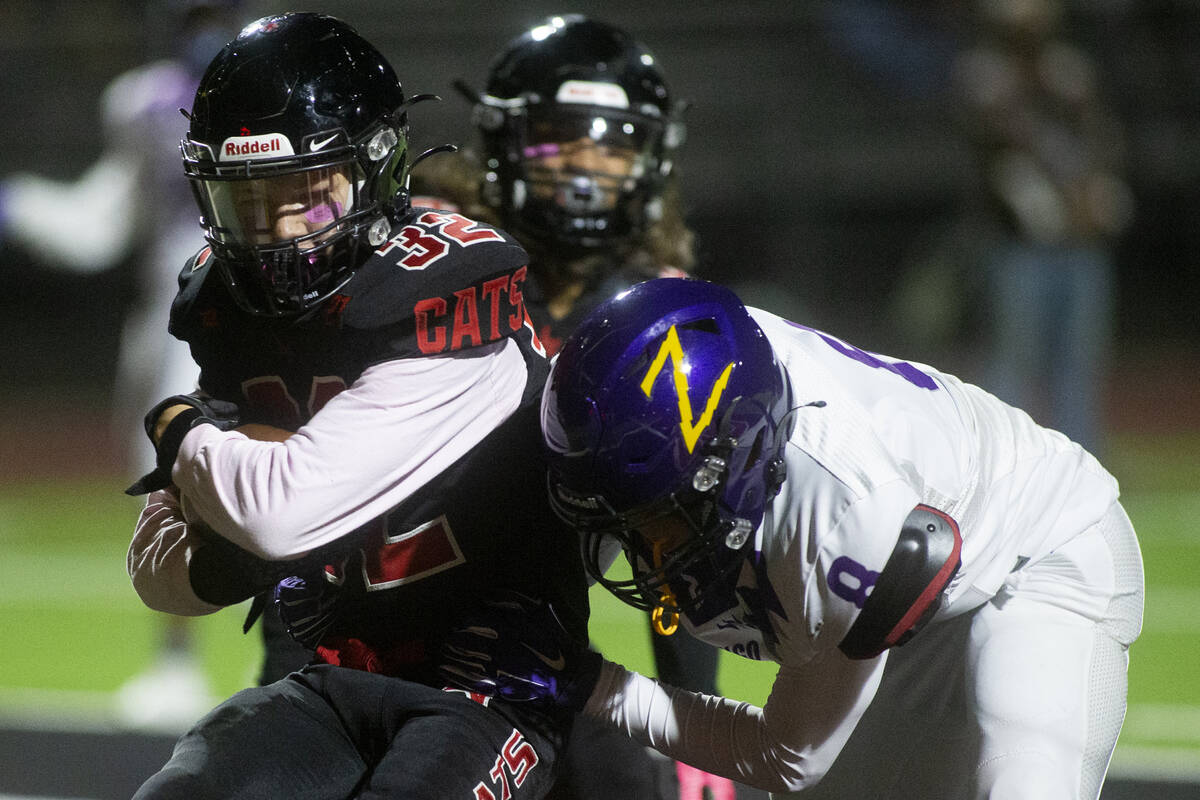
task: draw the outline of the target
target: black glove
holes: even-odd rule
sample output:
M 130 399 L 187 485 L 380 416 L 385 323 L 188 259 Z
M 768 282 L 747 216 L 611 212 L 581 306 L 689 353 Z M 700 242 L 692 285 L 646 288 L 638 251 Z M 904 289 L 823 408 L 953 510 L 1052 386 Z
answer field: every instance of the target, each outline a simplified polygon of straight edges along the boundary
M 323 570 L 306 576 L 292 575 L 280 580 L 274 590 L 274 601 L 276 609 L 286 629 L 293 639 L 314 651 L 340 612 L 342 593 L 340 586 L 324 579 Z
M 595 687 L 602 663 L 602 656 L 570 637 L 549 603 L 512 592 L 484 605 L 444 641 L 439 675 L 453 687 L 514 702 L 524 702 L 577 712 L 583 708 Z
M 237 404 L 208 397 L 198 393 L 170 396 L 154 406 L 147 414 L 144 421 L 144 428 L 156 451 L 156 467 L 128 488 L 124 493 L 136 496 L 161 489 L 171 484 L 171 473 L 182 439 L 191 428 L 199 424 L 212 424 L 224 431 L 232 430 L 240 424 L 241 410 Z M 160 417 L 166 409 L 178 405 L 190 406 L 173 418 L 157 441 L 154 436 Z

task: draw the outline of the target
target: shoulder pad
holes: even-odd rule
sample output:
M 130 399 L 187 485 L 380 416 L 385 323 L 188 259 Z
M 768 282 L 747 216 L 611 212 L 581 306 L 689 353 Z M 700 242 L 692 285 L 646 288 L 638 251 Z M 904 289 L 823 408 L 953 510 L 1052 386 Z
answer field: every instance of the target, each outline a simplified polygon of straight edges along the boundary
M 917 505 L 904 521 L 898 542 L 878 577 L 857 618 L 838 647 L 851 659 L 873 658 L 887 648 L 907 642 L 939 609 L 946 588 L 960 567 L 961 535 L 956 521 L 942 512 L 925 505 Z
M 414 209 L 394 225 L 389 240 L 375 250 L 333 301 L 342 327 L 364 331 L 410 327 L 417 338 L 417 354 L 429 355 L 482 345 L 509 336 L 522 327 L 525 315 L 523 288 L 527 273 L 528 257 L 522 246 L 502 231 L 452 212 L 429 209 Z
M 170 331 L 177 336 L 189 325 L 188 320 L 194 313 L 197 301 L 203 294 L 210 294 L 212 284 L 219 281 L 219 277 L 215 273 L 214 264 L 216 260 L 210 247 L 206 246 L 188 259 L 178 276 L 179 290 L 172 303 L 170 319 Z
M 188 259 L 178 278 L 181 288 L 189 284 L 202 282 L 215 261 L 215 257 L 210 246 L 206 246 Z

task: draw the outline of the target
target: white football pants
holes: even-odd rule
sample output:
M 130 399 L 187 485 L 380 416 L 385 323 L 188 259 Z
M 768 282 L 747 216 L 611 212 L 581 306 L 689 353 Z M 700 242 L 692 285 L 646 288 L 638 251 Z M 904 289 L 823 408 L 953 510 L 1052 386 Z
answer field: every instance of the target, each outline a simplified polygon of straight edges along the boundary
M 824 780 L 807 791 L 779 797 L 856 800 L 1096 800 L 1125 716 L 1129 648 L 1141 630 L 1144 585 L 1140 553 L 1131 523 L 1119 503 L 1099 522 L 1051 554 L 1010 574 L 1000 592 L 984 605 L 960 616 L 935 621 L 906 645 L 890 650 L 882 683 L 873 702 Z

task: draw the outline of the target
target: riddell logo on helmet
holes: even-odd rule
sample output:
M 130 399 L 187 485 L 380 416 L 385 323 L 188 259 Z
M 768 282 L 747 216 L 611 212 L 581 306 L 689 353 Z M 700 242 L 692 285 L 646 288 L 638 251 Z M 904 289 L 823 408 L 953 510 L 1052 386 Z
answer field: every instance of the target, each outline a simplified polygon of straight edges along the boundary
M 568 80 L 561 84 L 556 94 L 555 102 L 564 103 L 575 103 L 626 109 L 630 106 L 627 94 L 621 86 L 615 84 L 580 80 Z
M 229 137 L 222 144 L 220 154 L 220 161 L 237 160 L 251 160 L 294 155 L 293 149 L 290 142 L 286 136 L 280 133 L 271 133 L 252 136 Z

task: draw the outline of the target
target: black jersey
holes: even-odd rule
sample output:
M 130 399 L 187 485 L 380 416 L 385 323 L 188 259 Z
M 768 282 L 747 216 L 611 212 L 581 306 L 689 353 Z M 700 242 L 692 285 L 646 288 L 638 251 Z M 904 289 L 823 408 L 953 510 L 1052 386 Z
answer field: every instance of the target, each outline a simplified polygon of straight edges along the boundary
M 415 208 L 393 226 L 392 237 L 372 254 L 347 284 L 317 310 L 299 318 L 265 318 L 241 312 L 219 278 L 214 257 L 206 247 L 180 273 L 180 290 L 172 306 L 170 332 L 188 343 L 201 370 L 200 385 L 210 395 L 242 404 L 246 420 L 294 429 L 311 417 L 332 395 L 352 384 L 369 365 L 395 359 L 447 354 L 514 337 L 532 357 L 542 351 L 528 318 L 523 292 L 528 271 L 525 250 L 500 231 L 452 213 Z
M 234 400 L 244 407 L 244 419 L 295 430 L 372 365 L 390 360 L 448 354 L 513 337 L 521 346 L 528 375 L 521 408 L 455 463 L 387 513 L 321 551 L 322 563 L 306 565 L 306 579 L 323 582 L 337 597 L 338 613 L 319 650 L 326 660 L 364 666 L 350 651 L 359 648 L 370 654 L 372 668 L 425 680 L 431 679 L 441 635 L 484 595 L 506 587 L 551 600 L 573 633 L 586 637 L 587 590 L 573 534 L 550 512 L 545 493 L 545 470 L 536 412 L 548 366 L 525 309 L 523 294 L 527 258 L 522 248 L 498 230 L 440 210 L 414 209 L 394 226 L 391 239 L 378 249 L 343 288 L 317 311 L 298 319 L 260 318 L 241 312 L 221 282 L 211 254 L 204 250 L 185 268 L 172 313 L 171 332 L 188 342 L 201 369 L 200 388 L 217 398 Z
M 597 270 L 596 279 L 589 283 L 564 316 L 556 319 L 549 313 L 548 298 L 534 273 L 528 283 L 525 299 L 539 339 L 549 355 L 555 355 L 561 348 L 564 341 L 594 308 L 618 293 L 640 282 L 659 277 L 685 277 L 686 273 L 674 268 L 657 268 L 632 264 L 622 264 L 615 260 L 605 268 Z

